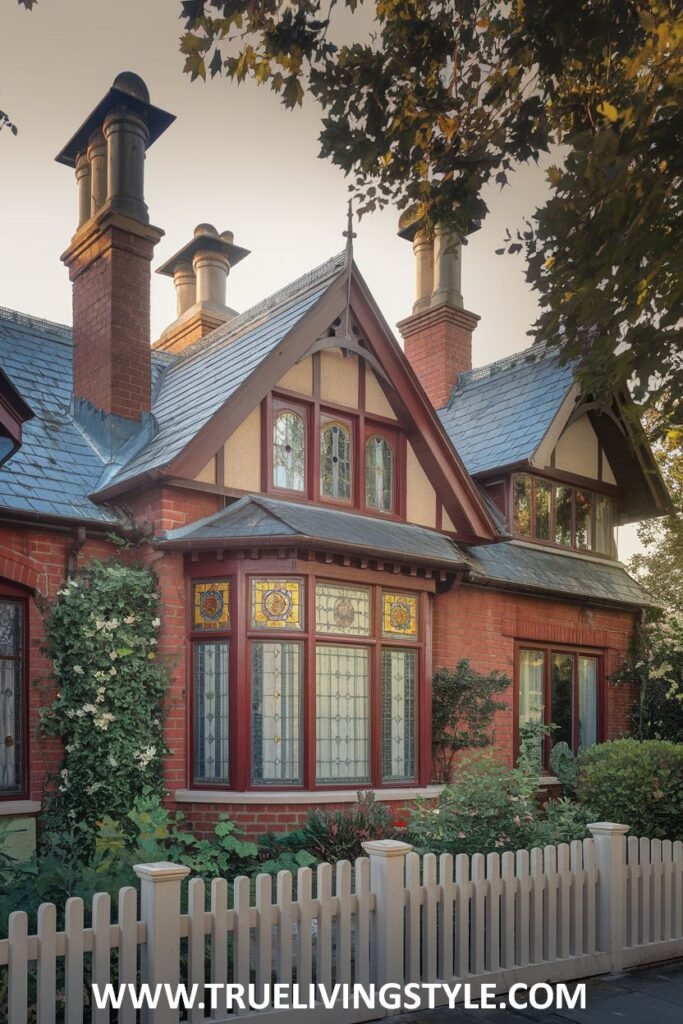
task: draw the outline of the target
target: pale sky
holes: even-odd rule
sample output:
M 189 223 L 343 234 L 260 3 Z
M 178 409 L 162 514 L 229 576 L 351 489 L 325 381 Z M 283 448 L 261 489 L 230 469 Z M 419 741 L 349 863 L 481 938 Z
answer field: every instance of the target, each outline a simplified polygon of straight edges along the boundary
M 319 107 L 309 100 L 300 111 L 286 112 L 270 89 L 220 80 L 192 83 L 182 71 L 184 58 L 178 51 L 180 0 L 41 0 L 30 14 L 12 0 L 0 0 L 0 105 L 18 125 L 20 134 L 0 133 L 0 305 L 63 323 L 71 323 L 71 288 L 60 258 L 76 228 L 76 184 L 72 170 L 54 162 L 54 157 L 123 70 L 135 71 L 147 82 L 152 102 L 176 115 L 177 120 L 149 150 L 146 165 L 146 199 L 152 223 L 167 232 L 155 251 L 154 269 L 190 239 L 196 224 L 207 221 L 234 232 L 235 243 L 252 251 L 228 279 L 228 305 L 242 311 L 342 248 L 348 193 L 343 173 L 318 157 Z M 483 364 L 529 345 L 526 333 L 538 313 L 535 296 L 525 282 L 521 258 L 495 255 L 507 227 L 514 229 L 543 199 L 545 187 L 543 170 L 525 166 L 506 190 L 490 189 L 487 199 L 491 212 L 482 229 L 472 236 L 463 253 L 463 293 L 466 307 L 482 317 L 473 342 L 474 364 Z M 397 211 L 388 209 L 356 223 L 355 258 L 390 326 L 410 313 L 414 296 L 414 269 L 411 245 L 396 236 Z M 152 274 L 152 335 L 156 338 L 175 317 L 175 297 L 171 280 Z M 620 557 L 633 551 L 633 530 L 620 530 Z M 357 31 L 356 22 L 347 18 L 339 32 Z

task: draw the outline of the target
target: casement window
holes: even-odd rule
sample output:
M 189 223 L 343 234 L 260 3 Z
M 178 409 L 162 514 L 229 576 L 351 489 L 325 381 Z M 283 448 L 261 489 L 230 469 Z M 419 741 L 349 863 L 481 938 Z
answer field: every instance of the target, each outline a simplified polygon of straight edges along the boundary
M 393 512 L 394 504 L 394 457 L 392 448 L 386 437 L 378 434 L 373 434 L 367 440 L 365 446 L 366 488 L 365 502 L 368 507 L 385 512 Z
M 304 492 L 306 487 L 306 435 L 307 431 L 305 411 L 299 408 L 282 407 L 274 409 L 272 433 L 272 479 L 273 487 L 289 491 Z
M 521 538 L 535 540 L 564 547 L 615 557 L 614 530 L 614 503 L 611 497 L 588 489 L 550 481 L 528 474 L 514 474 L 512 488 L 512 533 Z
M 244 787 L 303 788 L 415 783 L 418 771 L 417 737 L 422 644 L 419 594 L 392 590 L 375 585 L 354 585 L 316 576 L 257 576 L 247 572 L 241 581 L 244 614 L 234 621 L 228 603 L 238 599 L 232 580 L 193 581 L 192 660 L 193 785 L 232 787 L 235 760 L 248 760 L 248 770 L 242 772 Z M 233 621 L 244 622 L 244 634 L 238 638 L 230 628 Z M 231 716 L 230 707 L 244 709 Z
M 594 652 L 541 645 L 527 645 L 518 647 L 517 663 L 519 724 L 537 721 L 556 726 L 549 743 L 566 742 L 575 754 L 599 741 L 599 691 L 601 675 L 601 656 Z M 544 750 L 546 764 L 549 750 Z
M 0 797 L 15 797 L 25 792 L 26 782 L 25 774 L 27 690 L 26 685 L 26 601 L 0 589 Z
M 352 465 L 353 453 L 352 424 L 323 416 L 320 428 L 320 495 L 324 498 L 348 502 L 352 497 Z

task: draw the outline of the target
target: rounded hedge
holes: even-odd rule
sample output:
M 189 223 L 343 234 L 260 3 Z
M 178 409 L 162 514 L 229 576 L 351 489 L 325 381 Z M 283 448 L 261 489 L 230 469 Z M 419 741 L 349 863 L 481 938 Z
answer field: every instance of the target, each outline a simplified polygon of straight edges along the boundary
M 621 739 L 593 746 L 580 754 L 577 760 L 577 773 L 576 794 L 579 801 L 591 807 L 599 820 L 614 821 L 629 825 L 631 835 L 663 839 L 683 839 L 683 744 L 657 740 L 639 741 L 632 739 Z

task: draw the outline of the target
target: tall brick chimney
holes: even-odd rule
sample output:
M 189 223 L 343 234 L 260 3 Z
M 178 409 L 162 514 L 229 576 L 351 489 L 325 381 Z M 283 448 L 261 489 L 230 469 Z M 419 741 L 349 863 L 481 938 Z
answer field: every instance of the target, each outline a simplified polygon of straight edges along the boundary
M 164 232 L 150 224 L 144 197 L 144 164 L 146 150 L 174 120 L 174 116 L 150 104 L 146 83 L 131 71 L 119 74 L 110 89 L 59 154 L 56 161 L 75 168 L 78 191 L 78 227 L 63 257 L 73 286 L 73 385 L 75 414 L 104 453 L 109 456 L 149 418 L 151 403 L 150 295 L 150 264 L 155 246 Z
M 176 288 L 177 318 L 163 333 L 152 347 L 167 351 L 179 352 L 235 316 L 237 312 L 226 305 L 226 284 L 231 268 L 247 256 L 250 251 L 234 245 L 233 232 L 225 231 L 220 234 L 212 224 L 202 223 L 196 227 L 191 241 L 157 269 L 157 273 L 172 277 Z
M 401 236 L 412 240 L 416 264 L 416 298 L 411 315 L 397 325 L 402 335 L 406 355 L 434 407 L 438 409 L 446 405 L 459 374 L 472 368 L 472 333 L 480 318 L 464 308 L 461 286 L 461 246 L 455 236 L 437 229 L 433 239 L 413 227 L 400 232 Z

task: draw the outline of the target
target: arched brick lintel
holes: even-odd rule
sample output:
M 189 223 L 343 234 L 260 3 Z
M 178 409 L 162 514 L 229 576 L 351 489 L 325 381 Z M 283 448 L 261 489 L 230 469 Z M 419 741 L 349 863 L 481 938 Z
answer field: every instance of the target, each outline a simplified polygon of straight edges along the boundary
M 36 592 L 43 593 L 45 588 L 45 575 L 40 565 L 36 560 L 0 545 L 0 579 L 27 587 Z

